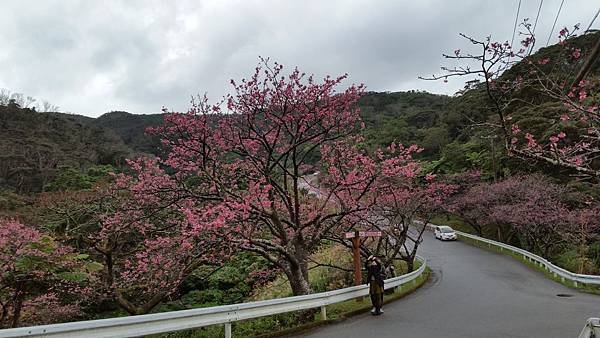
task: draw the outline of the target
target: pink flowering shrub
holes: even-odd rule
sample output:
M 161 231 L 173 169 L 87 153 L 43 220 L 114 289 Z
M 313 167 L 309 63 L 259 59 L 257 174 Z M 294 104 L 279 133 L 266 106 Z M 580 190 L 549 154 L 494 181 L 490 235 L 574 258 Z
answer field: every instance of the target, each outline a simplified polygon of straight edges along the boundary
M 481 235 L 486 228 L 486 234 L 496 237 L 502 241 L 521 245 L 526 249 L 548 258 L 570 244 L 577 238 L 581 238 L 582 232 L 586 242 L 598 236 L 598 202 L 581 203 L 581 196 L 565 186 L 551 182 L 548 178 L 534 175 L 532 176 L 514 176 L 495 183 L 482 182 L 467 189 L 453 197 L 447 206 L 447 210 L 458 215 L 476 230 Z
M 46 323 L 59 322 L 75 318 L 81 315 L 85 299 L 92 292 L 88 286 L 98 266 L 87 262 L 87 255 L 79 255 L 70 248 L 60 245 L 52 238 L 31 227 L 24 225 L 18 221 L 10 219 L 0 219 L 0 328 Z
M 104 284 L 120 306 L 131 314 L 146 314 L 162 301 L 178 294 L 179 288 L 184 279 L 201 266 L 221 264 L 230 254 L 232 245 L 228 238 L 228 222 L 232 217 L 230 210 L 218 202 L 213 202 L 200 181 L 191 182 L 180 176 L 167 174 L 158 159 L 142 158 L 130 162 L 132 175 L 123 174 L 116 176 L 114 184 L 107 193 L 112 199 L 115 210 L 105 214 L 99 229 L 89 237 L 104 266 Z

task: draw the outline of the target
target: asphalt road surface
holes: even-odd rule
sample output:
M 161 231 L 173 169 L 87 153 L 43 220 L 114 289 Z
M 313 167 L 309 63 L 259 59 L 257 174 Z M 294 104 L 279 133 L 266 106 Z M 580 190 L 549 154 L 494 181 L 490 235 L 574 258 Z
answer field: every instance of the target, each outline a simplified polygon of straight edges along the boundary
M 460 242 L 441 242 L 434 239 L 432 232 L 426 232 L 420 255 L 426 257 L 432 272 L 429 281 L 418 290 L 407 297 L 384 306 L 385 314 L 376 317 L 369 314 L 358 315 L 338 324 L 328 326 L 306 333 L 301 337 L 358 337 L 362 338 L 399 337 L 461 337 L 555 337 L 560 338 L 577 337 L 588 317 L 600 317 L 600 296 L 581 293 L 550 280 L 540 273 L 507 256 L 486 251 Z M 571 297 L 559 297 L 558 294 L 565 294 Z

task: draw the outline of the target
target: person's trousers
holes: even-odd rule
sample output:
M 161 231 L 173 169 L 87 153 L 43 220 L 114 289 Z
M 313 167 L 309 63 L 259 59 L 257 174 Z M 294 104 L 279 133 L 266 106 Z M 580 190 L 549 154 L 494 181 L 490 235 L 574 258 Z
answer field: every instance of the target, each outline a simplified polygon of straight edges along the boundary
M 376 312 L 380 312 L 380 310 L 383 304 L 383 293 L 371 293 L 370 296 L 373 307 L 375 308 Z

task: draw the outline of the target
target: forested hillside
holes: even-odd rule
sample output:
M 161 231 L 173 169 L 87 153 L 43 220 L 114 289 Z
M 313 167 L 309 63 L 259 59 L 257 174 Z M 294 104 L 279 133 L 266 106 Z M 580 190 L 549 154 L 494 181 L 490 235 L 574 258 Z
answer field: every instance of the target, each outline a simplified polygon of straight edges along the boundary
M 142 153 L 157 154 L 159 143 L 159 138 L 146 134 L 146 128 L 163 124 L 163 114 L 156 114 L 142 115 L 132 114 L 121 111 L 114 111 L 105 114 L 95 119 L 88 121 L 89 125 L 100 128 L 113 131 L 122 139 L 124 143 L 131 147 L 134 151 Z
M 122 141 L 120 137 L 108 129 L 100 128 L 82 123 L 80 118 L 73 118 L 66 114 L 40 113 L 33 110 L 21 108 L 14 104 L 10 104 L 6 106 L 0 106 L 0 187 L 9 187 L 18 193 L 40 192 L 63 169 L 70 168 L 83 171 L 91 166 L 101 164 L 108 164 L 118 166 L 123 164 L 124 160 L 132 154 L 132 150 Z
M 531 166 L 518 159 L 506 157 L 499 131 L 485 125 L 494 123 L 497 119 L 481 84 L 471 82 L 465 90 L 452 97 L 417 91 L 401 92 L 368 92 L 357 102 L 366 127 L 363 133 L 366 146 L 370 149 L 388 145 L 394 141 L 404 144 L 416 144 L 424 149 L 417 157 L 429 162 L 430 170 L 437 173 L 451 173 L 474 169 L 481 170 L 485 177 L 502 177 L 521 170 L 541 172 L 566 180 L 573 173 L 541 163 Z M 91 165 L 100 164 L 121 165 L 124 158 L 143 153 L 158 155 L 160 144 L 158 137 L 146 134 L 146 128 L 162 124 L 164 114 L 137 115 L 121 111 L 109 112 L 95 119 L 79 115 L 54 113 L 38 113 L 29 109 L 22 109 L 14 105 L 0 107 L 1 128 L 0 145 L 2 151 L 1 178 L 0 185 L 10 187 L 19 192 L 40 191 L 63 168 L 67 167 L 84 170 Z M 557 99 L 539 94 L 535 89 L 525 88 L 512 100 L 510 118 L 531 132 L 538 139 L 548 138 L 552 134 L 554 123 L 565 112 L 562 103 Z M 565 58 L 563 45 L 554 45 L 542 49 L 505 72 L 503 79 L 514 79 L 528 63 L 539 64 L 541 60 Z M 570 49 L 589 49 L 600 32 L 569 39 Z M 547 70 L 557 81 L 570 81 L 575 75 L 573 68 L 549 66 Z M 600 84 L 600 62 L 595 62 L 588 77 L 591 88 Z
M 39 192 L 64 169 L 69 168 L 85 171 L 91 165 L 107 164 L 119 167 L 126 157 L 133 157 L 137 154 L 159 154 L 160 142 L 158 137 L 147 133 L 146 128 L 162 125 L 163 114 L 138 115 L 120 111 L 109 112 L 95 119 L 80 115 L 57 113 L 41 113 L 13 105 L 0 107 L 3 132 L 0 138 L 2 149 L 8 149 L 3 154 L 4 159 L 1 186 L 9 187 L 18 192 Z M 394 140 L 405 144 L 416 143 L 425 148 L 423 155 L 435 159 L 445 144 L 449 143 L 454 134 L 442 128 L 451 98 L 447 96 L 412 91 L 410 92 L 384 93 L 369 92 L 362 97 L 359 104 L 366 127 L 364 135 L 370 148 L 388 145 Z
M 497 98 L 495 102 L 487 95 L 485 83 L 475 81 L 468 83 L 464 90 L 452 99 L 440 128 L 451 133 L 451 141 L 442 149 L 440 158 L 443 162 L 439 169 L 449 172 L 459 171 L 469 166 L 476 169 L 482 169 L 495 176 L 505 176 L 516 171 L 539 171 L 567 181 L 577 172 L 560 166 L 552 166 L 542 161 L 521 161 L 516 157 L 506 158 L 506 151 L 495 104 L 500 104 L 507 123 L 530 133 L 533 139 L 540 143 L 551 143 L 550 139 L 557 134 L 562 125 L 556 122 L 562 120 L 570 113 L 566 98 L 585 99 L 587 109 L 595 109 L 600 98 L 585 93 L 594 93 L 600 84 L 600 61 L 592 62 L 584 84 L 586 90 L 576 90 L 580 93 L 569 92 L 575 78 L 584 61 L 581 56 L 584 51 L 590 51 L 600 35 L 600 31 L 566 39 L 558 44 L 543 48 L 514 65 L 491 83 L 501 85 L 514 84 L 515 88 L 491 88 L 491 94 Z M 579 120 L 564 120 L 566 136 L 570 142 L 579 142 L 586 138 L 588 121 L 583 118 Z M 522 135 L 515 140 L 516 149 L 526 141 Z M 592 168 L 600 168 L 600 163 L 591 163 Z

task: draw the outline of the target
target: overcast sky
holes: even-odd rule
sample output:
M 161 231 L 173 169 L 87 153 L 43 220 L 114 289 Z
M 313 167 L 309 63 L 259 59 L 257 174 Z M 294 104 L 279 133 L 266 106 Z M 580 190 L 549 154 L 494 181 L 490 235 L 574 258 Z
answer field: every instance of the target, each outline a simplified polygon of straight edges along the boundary
M 49 101 L 59 106 L 61 111 L 94 116 L 113 110 L 123 110 L 135 113 L 156 113 L 163 107 L 185 111 L 191 94 L 208 92 L 209 98 L 218 99 L 230 90 L 229 80 L 249 76 L 261 55 L 290 67 L 297 66 L 303 71 L 318 75 L 350 73 L 350 82 L 363 83 L 372 91 L 397 91 L 415 89 L 451 94 L 463 86 L 460 81 L 430 82 L 418 80 L 416 76 L 436 73 L 442 63 L 441 53 L 466 47 L 456 33 L 463 32 L 479 37 L 490 35 L 497 41 L 511 40 L 519 0 L 403 1 L 281 1 L 277 0 L 203 1 L 47 1 L 1 0 L 0 5 L 0 87 Z M 554 34 L 563 26 L 580 22 L 585 30 L 600 5 L 597 0 L 565 0 Z M 536 32 L 540 46 L 545 44 L 561 0 L 544 0 Z M 540 0 L 522 0 L 519 18 L 536 16 Z M 599 28 L 600 18 L 592 27 Z

